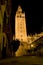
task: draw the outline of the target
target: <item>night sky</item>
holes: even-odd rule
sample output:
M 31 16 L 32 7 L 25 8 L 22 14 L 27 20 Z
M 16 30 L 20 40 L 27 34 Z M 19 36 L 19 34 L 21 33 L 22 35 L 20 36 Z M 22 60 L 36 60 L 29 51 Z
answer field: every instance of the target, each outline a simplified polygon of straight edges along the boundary
M 26 22 L 27 34 L 30 34 L 39 33 L 43 31 L 42 27 L 43 25 L 43 6 L 42 5 L 43 3 L 35 1 L 33 3 L 33 0 L 12 0 L 12 13 L 11 14 L 12 18 L 12 22 L 11 20 L 12 24 L 12 30 L 14 35 L 15 31 L 14 32 L 15 25 L 15 14 L 19 5 L 20 5 L 25 13 L 26 17 Z

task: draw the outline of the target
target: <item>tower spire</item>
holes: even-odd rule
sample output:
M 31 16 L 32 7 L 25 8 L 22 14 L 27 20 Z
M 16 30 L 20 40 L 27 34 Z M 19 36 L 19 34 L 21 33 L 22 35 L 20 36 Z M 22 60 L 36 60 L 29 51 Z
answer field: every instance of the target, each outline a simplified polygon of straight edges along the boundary
M 17 11 L 17 13 L 21 13 L 22 11 L 22 9 L 20 5 L 19 4 Z
M 18 12 L 22 12 L 22 9 L 20 5 L 18 7 Z

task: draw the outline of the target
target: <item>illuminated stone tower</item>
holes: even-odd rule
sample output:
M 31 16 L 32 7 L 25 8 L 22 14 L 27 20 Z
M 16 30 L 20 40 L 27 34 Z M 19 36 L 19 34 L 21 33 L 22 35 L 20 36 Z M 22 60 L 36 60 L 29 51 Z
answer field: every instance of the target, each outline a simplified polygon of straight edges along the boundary
M 25 17 L 25 13 L 23 13 L 21 8 L 22 7 L 18 6 L 18 9 L 15 16 L 15 39 L 18 39 L 20 41 L 27 42 L 27 38 L 26 27 L 26 22 Z

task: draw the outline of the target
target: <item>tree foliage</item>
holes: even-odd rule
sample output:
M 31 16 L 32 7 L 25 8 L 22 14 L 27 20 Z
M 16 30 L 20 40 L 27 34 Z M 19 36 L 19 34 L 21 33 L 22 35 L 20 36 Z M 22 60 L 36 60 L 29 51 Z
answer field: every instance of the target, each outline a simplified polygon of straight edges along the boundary
M 11 43 L 11 50 L 15 52 L 16 52 L 19 47 L 20 43 L 20 41 L 18 40 L 13 40 Z

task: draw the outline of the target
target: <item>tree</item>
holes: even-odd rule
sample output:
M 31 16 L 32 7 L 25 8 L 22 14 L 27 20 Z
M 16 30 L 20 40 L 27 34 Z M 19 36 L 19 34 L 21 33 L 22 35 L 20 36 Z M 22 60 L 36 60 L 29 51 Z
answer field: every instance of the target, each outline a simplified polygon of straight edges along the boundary
M 10 45 L 11 45 L 11 51 L 13 57 L 15 53 L 19 47 L 20 43 L 20 41 L 18 40 L 13 40 Z

